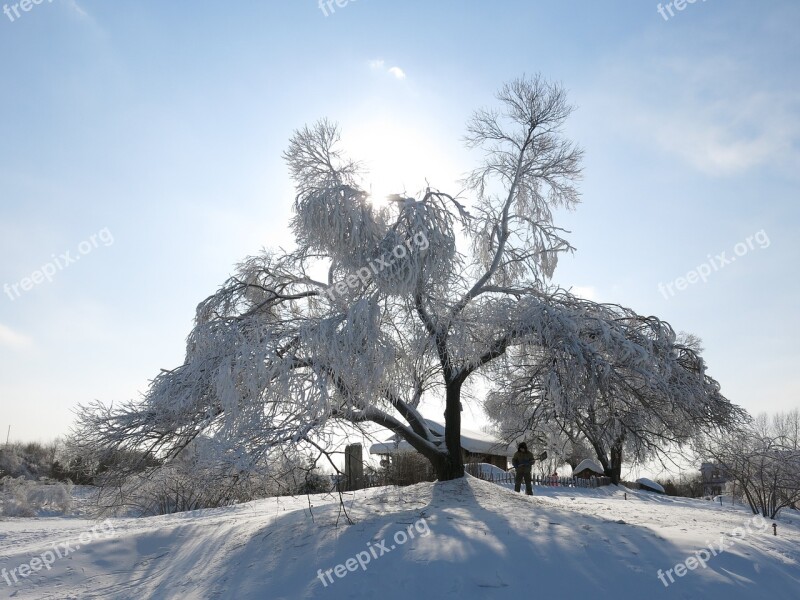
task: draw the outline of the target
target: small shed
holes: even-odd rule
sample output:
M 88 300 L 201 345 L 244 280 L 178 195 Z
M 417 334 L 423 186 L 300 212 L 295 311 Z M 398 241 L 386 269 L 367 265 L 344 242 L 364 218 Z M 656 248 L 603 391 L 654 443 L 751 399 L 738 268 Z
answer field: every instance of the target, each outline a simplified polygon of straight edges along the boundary
M 573 476 L 579 479 L 588 479 L 595 477 L 604 476 L 605 473 L 602 467 L 595 461 L 591 459 L 585 459 L 579 464 L 573 472 Z
M 642 490 L 654 492 L 656 493 L 665 494 L 664 488 L 659 484 L 647 478 L 640 478 L 635 481 L 637 482 Z
M 488 463 L 505 471 L 508 467 L 508 456 L 514 452 L 507 444 L 487 434 L 470 430 L 462 427 L 461 434 L 462 457 L 465 464 L 470 463 Z M 412 453 L 416 451 L 410 444 L 395 434 L 390 437 L 387 441 L 371 445 L 369 454 L 385 456 L 391 456 L 408 452 Z M 443 446 L 445 429 L 444 424 L 430 419 L 424 419 L 433 439 L 434 445 Z

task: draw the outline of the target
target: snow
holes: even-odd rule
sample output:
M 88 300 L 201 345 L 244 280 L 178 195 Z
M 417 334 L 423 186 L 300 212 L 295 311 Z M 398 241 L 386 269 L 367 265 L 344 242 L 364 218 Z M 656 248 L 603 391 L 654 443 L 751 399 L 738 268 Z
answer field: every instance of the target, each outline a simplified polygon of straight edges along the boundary
M 729 494 L 722 494 L 724 495 L 713 496 L 712 501 L 718 504 L 724 504 L 730 506 L 734 504 L 744 507 L 749 505 L 740 498 L 734 498 Z
M 140 519 L 113 519 L 113 536 L 98 538 L 10 587 L 0 578 L 0 597 L 37 600 L 74 598 L 153 599 L 225 599 L 380 598 L 384 600 L 418 598 L 499 599 L 529 597 L 602 599 L 691 598 L 718 600 L 796 598 L 800 573 L 800 517 L 792 510 L 779 520 L 777 537 L 767 522 L 738 538 L 731 537 L 735 530 L 753 522 L 748 510 L 703 501 L 663 496 L 611 486 L 596 489 L 538 488 L 531 498 L 491 483 L 467 477 L 455 481 L 365 490 L 345 495 L 345 508 L 356 524 L 347 526 L 337 495 L 267 499 L 232 507 Z M 96 523 L 83 519 L 43 518 L 0 520 L 0 568 L 14 569 L 47 551 L 56 542 L 76 540 Z M 657 576 L 722 538 L 727 549 L 665 587 Z M 384 539 L 387 552 L 348 572 L 346 561 L 379 546 Z M 331 570 L 333 582 L 324 584 L 318 575 L 341 564 L 341 579 Z M 415 533 L 403 544 L 396 544 L 398 531 Z
M 494 465 L 487 463 L 471 463 L 465 466 L 473 476 L 478 472 L 480 473 L 482 477 L 506 477 L 508 472 Z M 475 468 L 475 471 L 471 470 Z
M 659 492 L 663 494 L 665 491 L 663 487 L 659 484 L 647 478 L 638 478 L 636 482 L 651 489 Z
M 586 469 L 588 469 L 600 475 L 604 475 L 604 471 L 602 467 L 595 461 L 591 459 L 584 459 L 573 471 L 573 473 L 577 473 L 581 472 Z

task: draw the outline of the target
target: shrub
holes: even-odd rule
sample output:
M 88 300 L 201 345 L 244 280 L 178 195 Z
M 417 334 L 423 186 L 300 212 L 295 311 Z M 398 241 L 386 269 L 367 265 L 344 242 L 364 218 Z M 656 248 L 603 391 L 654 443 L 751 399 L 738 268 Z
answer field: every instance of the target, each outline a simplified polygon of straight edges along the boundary
M 72 485 L 45 479 L 38 481 L 29 480 L 22 477 L 4 477 L 0 482 L 0 514 L 11 517 L 34 517 L 41 511 L 53 512 L 64 515 L 69 514 L 73 509 Z
M 232 459 L 211 440 L 200 437 L 172 462 L 138 473 L 130 473 L 113 466 L 97 478 L 102 487 L 96 501 L 101 514 L 119 514 L 130 513 L 140 516 L 157 515 L 231 505 L 271 496 L 319 493 L 331 491 L 332 485 L 330 478 L 320 473 L 309 458 L 298 454 L 273 454 L 255 467 L 237 464 L 244 458 Z
M 386 481 L 386 485 L 396 485 L 401 486 L 410 485 L 426 481 L 435 481 L 436 475 L 429 461 L 421 455 L 415 452 L 409 452 L 407 453 L 398 453 L 391 456 L 388 461 L 383 467 L 383 477 Z
M 15 478 L 22 477 L 35 480 L 41 477 L 51 477 L 51 470 L 59 449 L 58 442 L 43 444 L 36 442 L 30 443 L 17 443 L 9 444 L 0 449 L 0 477 L 11 477 Z

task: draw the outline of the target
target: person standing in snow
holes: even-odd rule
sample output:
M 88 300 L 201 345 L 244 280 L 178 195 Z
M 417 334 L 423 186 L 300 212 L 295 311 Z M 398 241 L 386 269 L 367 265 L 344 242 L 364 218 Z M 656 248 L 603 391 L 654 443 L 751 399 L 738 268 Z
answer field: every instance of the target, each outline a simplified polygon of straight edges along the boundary
M 533 495 L 531 477 L 532 466 L 534 461 L 534 456 L 528 449 L 526 443 L 523 442 L 518 445 L 518 449 L 512 458 L 512 464 L 515 469 L 515 492 L 520 492 L 521 484 L 524 478 L 526 488 L 526 495 Z

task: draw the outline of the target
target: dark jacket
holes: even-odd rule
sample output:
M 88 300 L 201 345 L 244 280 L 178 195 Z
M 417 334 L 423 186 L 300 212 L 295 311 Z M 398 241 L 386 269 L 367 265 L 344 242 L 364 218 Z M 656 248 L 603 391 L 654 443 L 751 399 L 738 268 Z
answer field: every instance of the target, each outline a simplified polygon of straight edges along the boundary
M 530 451 L 517 451 L 512 458 L 512 464 L 516 469 L 518 473 L 531 473 L 534 457 Z

